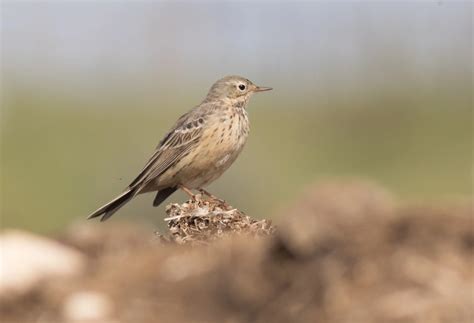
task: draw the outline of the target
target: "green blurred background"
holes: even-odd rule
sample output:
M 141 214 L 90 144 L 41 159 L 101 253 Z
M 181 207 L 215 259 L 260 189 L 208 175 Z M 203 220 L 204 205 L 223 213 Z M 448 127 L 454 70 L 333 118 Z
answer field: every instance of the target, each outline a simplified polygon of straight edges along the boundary
M 2 159 L 2 226 L 23 228 L 43 232 L 54 232 L 74 221 L 84 221 L 89 213 L 118 194 L 137 174 L 162 136 L 179 116 L 200 102 L 213 82 L 224 75 L 240 74 L 260 85 L 274 87 L 274 91 L 253 97 L 249 109 L 252 129 L 246 148 L 236 163 L 221 179 L 209 187 L 210 191 L 255 217 L 270 217 L 302 192 L 307 185 L 330 178 L 360 177 L 378 181 L 403 198 L 434 200 L 472 195 L 472 3 L 435 1 L 417 2 L 338 2 L 292 3 L 264 2 L 242 3 L 96 2 L 1 2 L 2 50 L 2 115 L 1 119 Z M 164 207 L 152 208 L 152 195 L 144 195 L 129 204 L 109 221 L 127 220 L 149 222 L 163 226 Z M 186 197 L 178 192 L 168 200 L 180 203 Z

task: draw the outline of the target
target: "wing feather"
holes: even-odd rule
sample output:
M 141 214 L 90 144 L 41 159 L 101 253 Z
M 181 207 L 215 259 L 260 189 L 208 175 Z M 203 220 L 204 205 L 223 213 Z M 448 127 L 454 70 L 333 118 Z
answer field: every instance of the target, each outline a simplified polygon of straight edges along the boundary
M 150 182 L 165 172 L 170 167 L 195 147 L 201 136 L 204 122 L 204 118 L 200 116 L 197 118 L 182 118 L 188 115 L 185 115 L 179 119 L 175 126 L 163 139 L 149 160 L 140 173 L 129 186 L 129 188 L 145 187 Z

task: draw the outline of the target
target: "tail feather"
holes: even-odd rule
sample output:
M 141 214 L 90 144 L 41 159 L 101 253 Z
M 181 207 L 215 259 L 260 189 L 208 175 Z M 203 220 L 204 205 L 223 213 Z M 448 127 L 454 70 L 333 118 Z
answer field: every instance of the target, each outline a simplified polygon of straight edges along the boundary
M 134 190 L 127 190 L 108 203 L 98 209 L 87 217 L 90 219 L 98 217 L 103 215 L 100 220 L 101 222 L 106 220 L 110 217 L 135 196 Z
M 158 192 L 153 202 L 153 206 L 156 207 L 158 206 L 172 194 L 178 189 L 175 187 L 169 187 L 158 191 Z

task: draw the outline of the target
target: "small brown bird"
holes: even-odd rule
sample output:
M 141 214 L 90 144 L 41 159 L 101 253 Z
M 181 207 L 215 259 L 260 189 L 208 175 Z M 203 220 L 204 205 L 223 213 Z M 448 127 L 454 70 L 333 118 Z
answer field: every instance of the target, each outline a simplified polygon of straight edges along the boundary
M 105 221 L 135 196 L 142 193 L 157 191 L 153 205 L 158 206 L 179 188 L 194 198 L 193 189 L 197 189 L 211 197 L 216 198 L 202 188 L 217 179 L 235 160 L 243 148 L 249 133 L 249 123 L 246 107 L 253 93 L 271 90 L 273 88 L 257 86 L 247 79 L 239 76 L 228 76 L 219 80 L 212 86 L 203 102 L 179 118 L 174 126 L 161 141 L 153 154 L 140 173 L 130 184 L 123 193 L 91 214 L 88 218 L 94 218 L 102 215 L 101 221 Z

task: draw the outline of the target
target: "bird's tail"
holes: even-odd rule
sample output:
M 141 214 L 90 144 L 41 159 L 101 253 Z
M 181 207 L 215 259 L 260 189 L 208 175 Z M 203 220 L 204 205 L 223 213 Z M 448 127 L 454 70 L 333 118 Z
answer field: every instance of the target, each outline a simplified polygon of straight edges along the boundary
M 89 214 L 88 219 L 98 217 L 102 215 L 100 220 L 101 222 L 106 220 L 110 217 L 129 201 L 135 196 L 135 190 L 128 189 L 117 197 L 103 206 L 98 209 L 90 215 Z
M 158 192 L 153 202 L 153 206 L 156 207 L 158 206 L 164 201 L 172 194 L 178 189 L 175 187 L 169 187 L 164 189 L 158 191 Z

